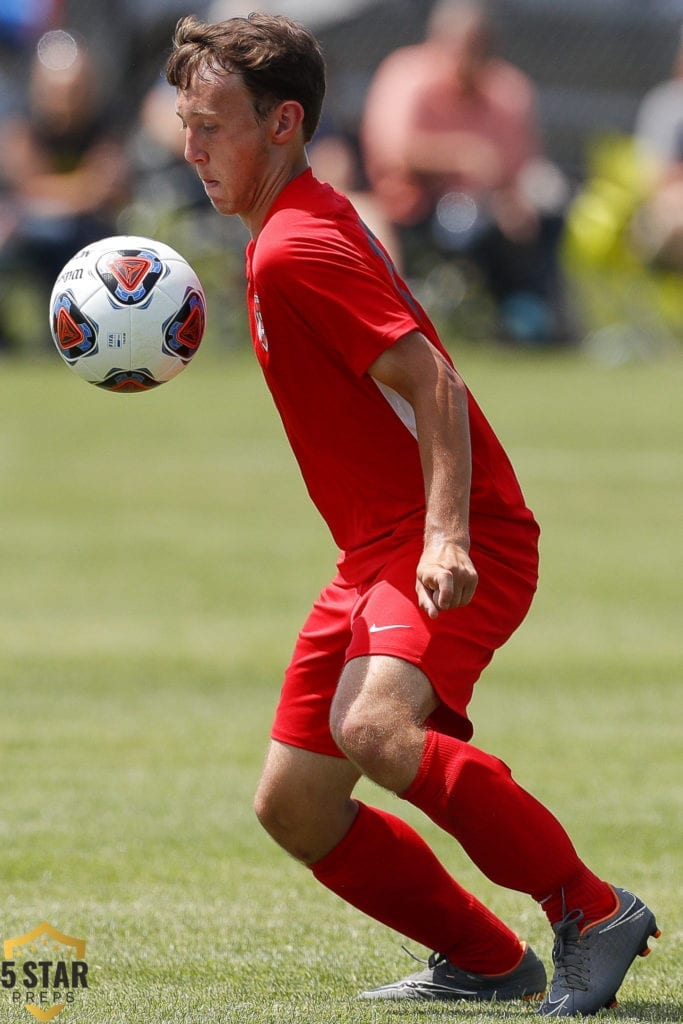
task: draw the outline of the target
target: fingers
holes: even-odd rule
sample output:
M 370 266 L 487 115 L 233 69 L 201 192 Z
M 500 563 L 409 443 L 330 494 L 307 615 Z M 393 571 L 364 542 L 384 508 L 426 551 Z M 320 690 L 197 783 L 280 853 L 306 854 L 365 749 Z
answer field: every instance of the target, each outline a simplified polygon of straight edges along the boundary
M 436 618 L 440 612 L 465 606 L 471 601 L 476 589 L 478 579 L 474 566 L 462 567 L 458 572 L 445 570 L 435 573 L 429 578 L 418 579 L 417 584 L 418 603 L 421 608 L 432 619 Z
M 427 587 L 420 581 L 418 580 L 416 587 L 418 598 L 418 605 L 431 619 L 435 619 L 441 610 L 438 604 L 438 591 L 433 591 Z

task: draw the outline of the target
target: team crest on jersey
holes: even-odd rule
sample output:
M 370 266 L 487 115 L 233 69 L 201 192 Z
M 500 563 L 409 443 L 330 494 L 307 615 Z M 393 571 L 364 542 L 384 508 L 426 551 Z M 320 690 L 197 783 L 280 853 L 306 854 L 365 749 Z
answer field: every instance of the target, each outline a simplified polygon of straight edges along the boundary
M 260 301 L 258 295 L 254 294 L 253 304 L 257 336 L 259 342 L 265 352 L 268 352 L 269 346 L 262 315 L 260 308 Z
M 103 255 L 97 262 L 97 273 L 116 302 L 125 305 L 139 305 L 145 301 L 164 272 L 164 267 L 157 254 L 147 249 L 125 249 Z

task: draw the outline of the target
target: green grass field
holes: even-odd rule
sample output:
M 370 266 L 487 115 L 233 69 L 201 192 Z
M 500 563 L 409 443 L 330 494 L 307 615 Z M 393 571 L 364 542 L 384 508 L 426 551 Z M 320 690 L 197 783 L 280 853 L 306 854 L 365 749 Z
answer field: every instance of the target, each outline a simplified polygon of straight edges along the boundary
M 2 751 L 0 913 L 4 940 L 44 922 L 87 941 L 90 988 L 57 1019 L 88 1024 L 271 1024 L 374 1024 L 455 1020 L 486 1022 L 528 1019 L 525 1006 L 377 1006 L 356 1001 L 357 990 L 413 970 L 397 936 L 342 904 L 274 846 L 253 819 L 251 804 L 283 667 L 310 600 L 331 572 L 334 550 L 308 501 L 255 364 L 247 354 L 217 355 L 208 348 L 183 377 L 146 396 L 111 396 L 83 384 L 53 358 L 0 363 L 0 658 Z M 508 760 L 520 781 L 558 812 L 585 858 L 605 878 L 636 889 L 656 910 L 663 935 L 648 961 L 638 960 L 620 992 L 621 1008 L 603 1016 L 620 1021 L 681 1021 L 683 961 L 681 889 L 680 532 L 683 485 L 680 439 L 683 363 L 679 358 L 607 371 L 579 355 L 527 355 L 467 349 L 458 362 L 510 451 L 543 529 L 541 589 L 528 620 L 481 681 L 473 706 L 477 743 Z M 531 941 L 549 964 L 552 938 L 541 914 L 529 898 L 493 888 L 446 837 L 411 808 L 401 805 L 457 876 Z M 0 1020 L 34 1020 L 0 987 Z M 364 785 L 363 798 L 396 808 L 396 799 Z

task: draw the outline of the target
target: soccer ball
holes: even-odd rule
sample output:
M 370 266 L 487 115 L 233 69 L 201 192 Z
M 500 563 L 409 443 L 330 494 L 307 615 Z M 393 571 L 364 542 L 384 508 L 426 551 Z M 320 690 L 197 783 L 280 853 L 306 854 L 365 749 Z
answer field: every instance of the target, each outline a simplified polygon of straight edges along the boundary
M 184 369 L 195 355 L 204 334 L 206 318 L 206 300 L 200 281 L 186 260 L 170 246 L 154 240 L 135 236 L 115 236 L 98 241 L 77 252 L 58 275 L 50 300 L 50 327 L 56 347 L 66 364 L 85 380 L 109 391 L 130 393 L 149 390 L 171 379 Z

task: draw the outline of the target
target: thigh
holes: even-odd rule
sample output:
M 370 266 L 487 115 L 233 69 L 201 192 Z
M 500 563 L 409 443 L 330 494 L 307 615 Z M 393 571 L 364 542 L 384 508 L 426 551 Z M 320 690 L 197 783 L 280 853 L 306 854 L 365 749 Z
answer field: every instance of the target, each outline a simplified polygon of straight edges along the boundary
M 352 638 L 347 651 L 347 659 L 378 655 L 401 659 L 418 668 L 428 679 L 440 702 L 428 719 L 429 724 L 460 739 L 469 740 L 474 732 L 467 711 L 476 681 L 499 647 L 506 641 L 524 617 L 533 596 L 536 581 L 473 547 L 472 557 L 479 574 L 479 583 L 473 599 L 467 606 L 441 613 L 434 621 L 419 609 L 415 591 L 415 573 L 421 550 L 421 538 L 416 538 L 414 546 L 407 545 L 402 554 L 386 566 L 381 575 L 364 593 L 355 610 L 352 628 Z
M 351 718 L 357 721 L 362 728 L 396 737 L 400 742 L 400 737 L 413 726 L 420 727 L 439 704 L 439 699 L 428 677 L 418 668 L 407 660 L 391 656 L 373 655 L 368 657 L 357 657 L 347 662 L 340 679 L 332 706 L 331 719 L 333 735 L 343 730 L 343 723 Z
M 318 818 L 328 804 L 341 804 L 349 798 L 360 776 L 358 770 L 343 757 L 323 755 L 276 741 L 271 741 L 266 757 L 259 785 L 259 791 L 282 806 L 287 805 L 302 821 L 311 817 Z

